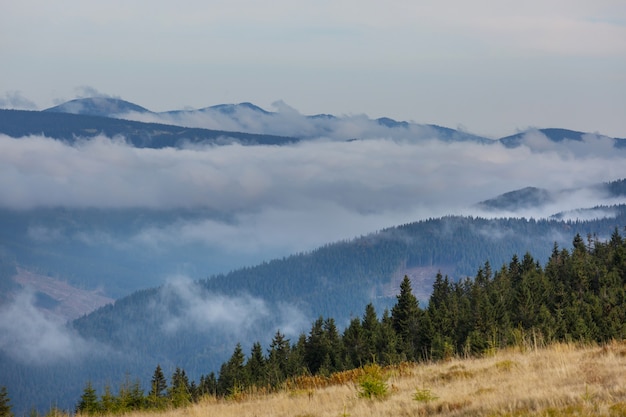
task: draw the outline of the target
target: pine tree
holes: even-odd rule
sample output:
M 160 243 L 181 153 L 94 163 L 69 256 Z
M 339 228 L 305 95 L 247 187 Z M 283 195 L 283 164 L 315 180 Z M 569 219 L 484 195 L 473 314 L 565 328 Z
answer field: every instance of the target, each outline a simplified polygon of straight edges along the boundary
M 76 413 L 86 414 L 91 415 L 98 413 L 101 409 L 96 392 L 92 385 L 91 381 L 88 381 L 84 389 L 79 402 L 76 406 Z
M 413 294 L 410 279 L 405 275 L 400 287 L 400 293 L 397 297 L 397 303 L 392 309 L 391 315 L 392 319 L 393 327 L 400 340 L 401 345 L 401 349 L 400 353 L 404 354 L 408 360 L 413 360 L 416 356 L 417 347 L 415 342 L 418 335 L 418 326 L 420 311 L 416 297 Z
M 192 399 L 192 390 L 187 376 L 184 370 L 178 367 L 177 367 L 171 379 L 172 384 L 168 393 L 172 406 L 176 408 L 186 406 L 190 404 Z
M 289 373 L 290 342 L 280 331 L 277 331 L 272 340 L 270 345 L 269 354 L 267 362 L 267 372 L 270 385 L 275 388 L 286 379 Z
M 223 396 L 230 395 L 234 395 L 240 392 L 248 386 L 248 377 L 244 365 L 245 357 L 240 343 L 238 343 L 235 348 L 233 353 L 230 359 L 222 365 L 217 383 L 217 394 Z
M 365 344 L 362 326 L 359 318 L 355 318 L 351 320 L 349 325 L 344 332 L 343 338 L 345 354 L 344 362 L 350 367 L 355 368 L 362 366 L 365 364 L 366 357 L 364 352 L 366 343 Z
M 216 396 L 217 390 L 217 379 L 214 372 L 212 372 L 207 376 L 201 375 L 200 379 L 200 383 L 198 387 L 198 392 L 200 397 L 206 395 Z
M 129 377 L 127 374 L 124 383 L 120 387 L 118 397 L 118 406 L 121 412 L 124 412 L 132 410 L 141 410 L 144 406 L 144 393 L 141 387 L 140 381 L 137 379 L 131 382 Z
M 253 344 L 250 356 L 245 366 L 247 374 L 249 375 L 251 384 L 260 387 L 264 386 L 267 380 L 266 375 L 266 362 L 260 342 L 257 341 Z
M 167 381 L 159 364 L 158 364 L 153 374 L 151 381 L 151 389 L 148 396 L 147 400 L 151 407 L 156 408 L 163 408 L 166 403 L 165 397 L 167 388 Z
M 104 414 L 114 414 L 118 412 L 118 403 L 117 399 L 113 394 L 109 385 L 104 386 L 104 393 L 102 394 L 100 399 L 101 409 Z
M 13 417 L 12 408 L 6 387 L 1 385 L 0 390 L 0 417 Z

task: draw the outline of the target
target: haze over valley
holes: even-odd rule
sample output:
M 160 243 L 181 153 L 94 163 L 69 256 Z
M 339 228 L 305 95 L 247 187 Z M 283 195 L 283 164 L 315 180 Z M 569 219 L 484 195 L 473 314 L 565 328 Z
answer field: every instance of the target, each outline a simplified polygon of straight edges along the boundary
M 342 327 L 370 301 L 381 311 L 392 306 L 401 278 L 408 274 L 422 303 L 427 303 L 434 277 L 440 271 L 457 280 L 472 275 L 485 260 L 497 267 L 515 254 L 530 252 L 544 263 L 554 242 L 568 248 L 575 232 L 605 239 L 624 222 L 626 197 L 624 182 L 625 139 L 562 129 L 534 129 L 497 140 L 445 127 L 361 116 L 304 115 L 280 102 L 272 112 L 251 104 L 219 105 L 203 109 L 155 113 L 120 99 L 102 97 L 75 100 L 45 111 L 0 110 L 1 255 L 3 292 L 0 319 L 4 375 L 31 375 L 14 389 L 16 402 L 22 407 L 38 386 L 32 381 L 49 381 L 62 368 L 74 382 L 40 398 L 41 403 L 50 395 L 70 400 L 86 377 L 101 380 L 128 372 L 139 376 L 157 360 L 167 367 L 184 366 L 193 375 L 220 364 L 238 341 L 246 347 L 278 329 L 294 340 L 319 315 L 335 317 Z M 149 339 L 154 349 L 146 351 L 140 346 Z M 116 303 L 83 316 L 116 299 Z M 68 327 L 64 321 L 78 319 Z

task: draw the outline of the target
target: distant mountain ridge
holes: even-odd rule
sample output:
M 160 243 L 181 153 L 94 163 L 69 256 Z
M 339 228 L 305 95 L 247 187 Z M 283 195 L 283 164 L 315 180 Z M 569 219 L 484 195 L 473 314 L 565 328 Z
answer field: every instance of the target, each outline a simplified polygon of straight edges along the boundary
M 148 123 L 95 115 L 57 112 L 10 110 L 0 110 L 0 133 L 16 138 L 33 135 L 41 135 L 71 143 L 81 138 L 90 138 L 102 135 L 109 137 L 122 137 L 134 147 L 145 148 L 183 147 L 191 144 L 196 145 L 221 145 L 235 142 L 245 145 L 282 145 L 299 141 L 298 138 L 280 136 L 184 127 L 157 123 Z
M 587 187 L 551 191 L 546 189 L 531 186 L 505 193 L 488 200 L 483 201 L 476 204 L 477 207 L 490 211 L 504 211 L 513 213 L 521 209 L 536 207 L 542 207 L 548 204 L 557 202 L 580 192 L 599 193 L 606 199 L 624 197 L 626 197 L 626 178 L 605 183 L 597 184 Z
M 150 112 L 148 109 L 130 102 L 120 99 L 104 97 L 93 97 L 85 99 L 75 99 L 44 110 L 44 112 L 64 113 L 86 115 L 106 117 L 113 117 L 116 115 L 132 112 Z
M 372 119 L 362 116 L 337 116 L 328 114 L 302 115 L 293 110 L 293 114 L 283 114 L 282 111 L 272 112 L 248 102 L 233 104 L 219 104 L 195 110 L 173 110 L 162 112 L 154 112 L 142 106 L 118 98 L 95 97 L 72 100 L 42 111 L 49 113 L 66 113 L 87 116 L 95 116 L 154 122 L 165 125 L 181 126 L 262 135 L 282 136 L 303 139 L 329 136 L 343 140 L 363 138 L 364 130 L 369 137 L 391 137 L 425 139 L 434 138 L 447 142 L 467 141 L 484 144 L 500 143 L 510 148 L 528 144 L 527 135 L 534 133 L 540 133 L 556 144 L 569 140 L 577 142 L 583 141 L 587 136 L 612 139 L 615 147 L 626 148 L 626 139 L 614 138 L 599 134 L 582 132 L 560 128 L 527 129 L 514 135 L 493 139 L 446 127 L 430 124 L 421 124 L 404 121 L 397 121 L 388 117 Z M 352 136 L 348 133 L 355 125 L 367 127 L 357 128 Z M 205 123 L 225 124 L 223 126 L 206 126 Z M 210 119 L 209 122 L 201 122 L 202 117 Z M 294 121 L 294 127 L 286 127 Z

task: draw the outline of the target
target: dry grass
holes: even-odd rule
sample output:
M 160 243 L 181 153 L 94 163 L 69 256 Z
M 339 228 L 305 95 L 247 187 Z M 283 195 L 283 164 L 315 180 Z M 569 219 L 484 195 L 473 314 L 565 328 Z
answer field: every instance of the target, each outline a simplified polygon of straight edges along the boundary
M 331 380 L 319 380 L 315 386 L 293 386 L 280 393 L 265 395 L 250 394 L 236 400 L 223 400 L 207 399 L 189 408 L 164 412 L 152 417 L 234 417 L 273 416 L 280 417 L 411 416 L 431 415 L 448 416 L 626 416 L 626 342 L 616 342 L 600 347 L 581 347 L 571 344 L 557 344 L 544 349 L 522 353 L 514 349 L 498 352 L 490 357 L 466 360 L 454 359 L 445 363 L 400 366 L 388 370 L 390 395 L 383 400 L 369 400 L 358 397 L 354 381 L 358 376 L 358 371 Z M 146 417 L 146 413 L 132 413 L 131 417 Z

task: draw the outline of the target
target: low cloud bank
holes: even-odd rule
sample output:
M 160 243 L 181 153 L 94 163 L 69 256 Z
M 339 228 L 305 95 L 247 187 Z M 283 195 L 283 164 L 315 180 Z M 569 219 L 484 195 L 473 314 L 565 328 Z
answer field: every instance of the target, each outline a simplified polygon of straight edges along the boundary
M 208 292 L 198 283 L 184 276 L 176 276 L 170 278 L 160 291 L 158 300 L 152 304 L 151 309 L 162 318 L 162 329 L 167 333 L 174 333 L 181 330 L 193 330 L 197 332 L 218 332 L 224 337 L 234 340 L 250 340 L 250 333 L 255 335 L 263 329 L 280 329 L 282 333 L 295 337 L 304 330 L 311 320 L 295 306 L 287 303 L 272 304 L 260 298 L 245 294 L 236 296 L 229 296 Z
M 17 294 L 12 301 L 0 306 L 0 350 L 4 352 L 14 360 L 25 364 L 44 365 L 70 360 L 75 361 L 83 359 L 89 354 L 97 351 L 92 344 L 86 341 L 69 329 L 63 321 L 56 317 L 47 315 L 35 307 L 35 296 L 33 292 L 26 289 Z
M 509 149 L 498 144 L 484 145 L 466 142 L 447 143 L 437 140 L 425 140 L 418 143 L 380 139 L 345 142 L 318 140 L 283 147 L 230 145 L 187 149 L 139 149 L 128 146 L 123 140 L 100 137 L 80 142 L 73 146 L 43 137 L 35 136 L 16 139 L 0 135 L 0 191 L 2 206 L 19 210 L 38 207 L 101 208 L 107 209 L 136 208 L 167 210 L 182 208 L 205 208 L 225 216 L 177 220 L 167 225 L 147 226 L 134 234 L 126 244 L 136 243 L 153 247 L 201 243 L 246 254 L 268 248 L 285 254 L 310 249 L 328 242 L 352 237 L 402 223 L 451 214 L 470 214 L 487 216 L 518 215 L 544 217 L 559 212 L 606 203 L 606 196 L 587 190 L 571 193 L 553 203 L 512 213 L 479 211 L 474 204 L 505 192 L 530 186 L 556 190 L 579 187 L 622 178 L 626 150 L 613 148 L 609 139 L 589 135 L 579 142 L 554 144 L 538 132 L 526 138 L 527 145 Z M 75 234 L 74 239 L 115 245 L 115 237 L 99 232 Z M 59 230 L 33 227 L 29 232 L 33 239 L 48 240 L 59 238 Z

